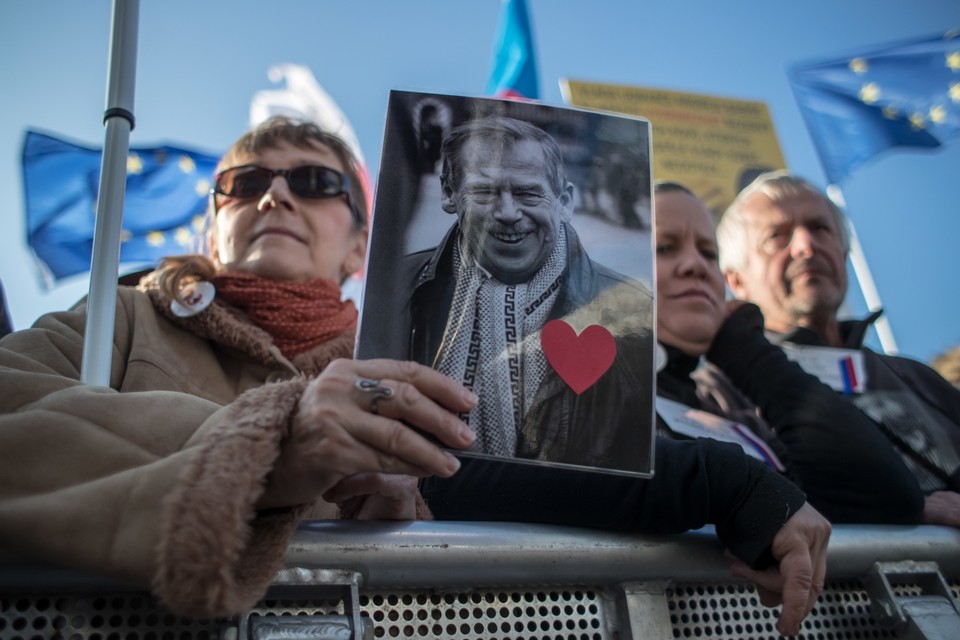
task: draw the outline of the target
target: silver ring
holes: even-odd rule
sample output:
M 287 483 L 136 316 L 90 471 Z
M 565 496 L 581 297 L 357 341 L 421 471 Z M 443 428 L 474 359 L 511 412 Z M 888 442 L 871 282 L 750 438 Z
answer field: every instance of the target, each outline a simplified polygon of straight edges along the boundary
M 370 396 L 370 405 L 369 409 L 371 413 L 378 414 L 378 402 L 383 398 L 392 398 L 395 392 L 393 388 L 382 385 L 379 379 L 364 378 L 358 377 L 355 383 L 355 388 L 359 391 Z

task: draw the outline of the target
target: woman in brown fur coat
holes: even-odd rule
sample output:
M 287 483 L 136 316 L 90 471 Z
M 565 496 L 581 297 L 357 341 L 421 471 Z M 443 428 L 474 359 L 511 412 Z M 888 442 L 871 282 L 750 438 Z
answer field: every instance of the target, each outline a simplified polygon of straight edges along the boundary
M 416 425 L 450 447 L 465 447 L 474 437 L 455 415 L 472 407 L 474 395 L 433 370 L 411 363 L 351 360 L 357 313 L 352 303 L 341 301 L 340 282 L 363 266 L 366 244 L 366 204 L 354 158 L 343 142 L 312 125 L 275 118 L 239 139 L 221 161 L 212 198 L 209 255 L 169 259 L 135 288 L 119 287 L 110 387 L 85 386 L 79 380 L 86 309 L 83 302 L 70 311 L 43 316 L 33 328 L 7 336 L 0 348 L 0 546 L 152 587 L 173 611 L 200 616 L 238 612 L 257 601 L 281 564 L 288 536 L 303 517 L 338 517 L 337 500 L 348 506 L 350 516 L 412 519 L 427 515 L 413 476 L 453 474 L 459 460 L 402 423 Z

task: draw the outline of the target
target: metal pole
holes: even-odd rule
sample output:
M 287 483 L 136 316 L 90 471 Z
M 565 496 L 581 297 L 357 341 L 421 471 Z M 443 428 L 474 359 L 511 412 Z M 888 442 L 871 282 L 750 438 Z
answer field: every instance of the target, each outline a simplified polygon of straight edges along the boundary
M 851 219 L 846 215 L 847 228 L 850 241 L 849 256 L 854 272 L 868 308 L 872 312 L 882 308 L 882 303 L 857 234 Z M 881 315 L 874 324 L 884 353 L 889 354 L 894 354 L 898 353 L 897 345 L 890 325 L 886 315 Z M 846 211 L 846 204 L 841 190 L 838 185 L 832 185 L 827 186 L 827 195 L 842 211 Z
M 114 0 L 112 12 L 112 32 L 110 45 L 106 110 L 104 116 L 106 132 L 100 179 L 93 247 L 89 294 L 87 304 L 86 328 L 81 371 L 81 379 L 85 384 L 107 386 L 110 379 L 119 261 L 119 253 L 130 133 L 134 126 L 133 105 L 136 64 L 139 0 Z

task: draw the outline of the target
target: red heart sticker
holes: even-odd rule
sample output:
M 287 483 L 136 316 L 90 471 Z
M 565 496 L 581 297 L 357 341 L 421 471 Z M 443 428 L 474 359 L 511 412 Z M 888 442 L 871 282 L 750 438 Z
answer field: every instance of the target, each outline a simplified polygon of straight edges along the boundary
M 605 328 L 599 325 L 591 325 L 585 328 L 581 334 L 577 335 L 573 328 L 563 320 L 554 320 L 545 324 L 541 332 L 541 345 L 547 360 L 564 382 L 578 395 L 593 385 L 612 365 L 616 355 L 616 343 L 611 333 Z

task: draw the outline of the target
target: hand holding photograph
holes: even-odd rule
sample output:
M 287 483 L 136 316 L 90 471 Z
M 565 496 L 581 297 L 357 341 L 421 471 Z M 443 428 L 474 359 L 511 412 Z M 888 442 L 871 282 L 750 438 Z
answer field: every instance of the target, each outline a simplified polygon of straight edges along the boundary
M 584 467 L 612 473 L 646 476 L 653 474 L 654 317 L 649 122 L 640 118 L 525 102 L 393 91 L 390 100 L 373 219 L 357 349 L 358 358 L 396 358 L 422 362 L 463 383 L 480 397 L 477 406 L 461 418 L 478 434 L 469 456 L 506 458 L 520 463 Z

